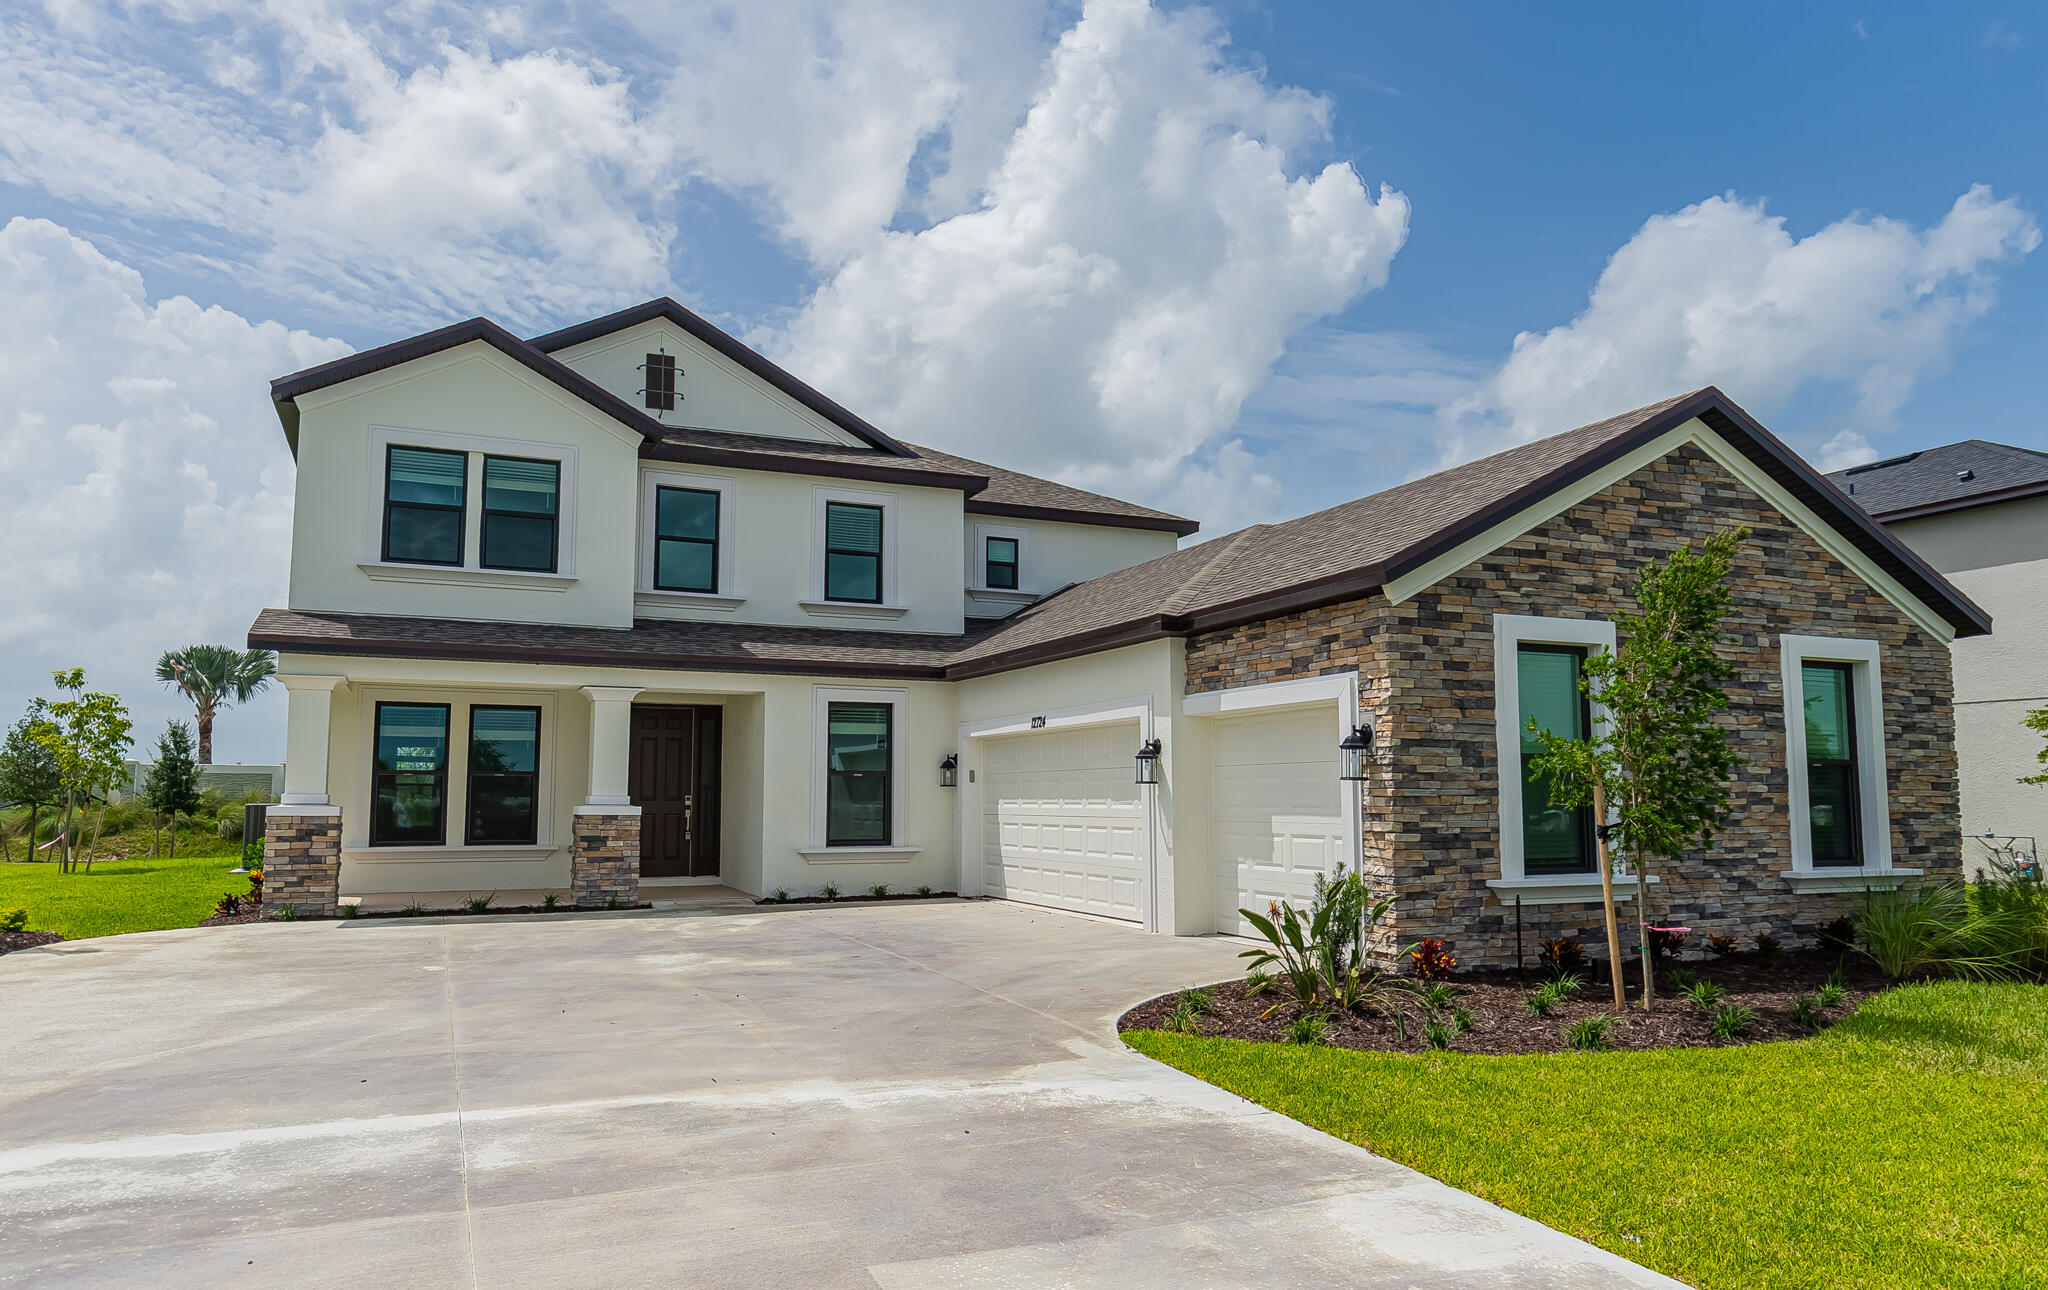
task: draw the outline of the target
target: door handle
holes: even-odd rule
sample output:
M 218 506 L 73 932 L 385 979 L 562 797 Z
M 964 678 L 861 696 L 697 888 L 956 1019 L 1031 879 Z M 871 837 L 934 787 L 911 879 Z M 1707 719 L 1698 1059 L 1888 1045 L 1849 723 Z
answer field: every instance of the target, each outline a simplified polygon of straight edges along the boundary
M 690 840 L 693 829 L 693 795 L 686 795 L 683 799 L 684 831 L 684 841 Z

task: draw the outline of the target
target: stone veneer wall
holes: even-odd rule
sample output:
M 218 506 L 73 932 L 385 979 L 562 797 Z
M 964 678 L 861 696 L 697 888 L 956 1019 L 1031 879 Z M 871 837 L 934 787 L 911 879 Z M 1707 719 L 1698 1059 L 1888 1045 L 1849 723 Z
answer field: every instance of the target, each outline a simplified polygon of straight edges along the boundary
M 1697 449 L 1688 444 L 1398 606 L 1376 596 L 1192 637 L 1186 649 L 1188 691 L 1200 692 L 1357 668 L 1361 677 L 1361 708 L 1379 732 L 1368 791 L 1362 863 L 1368 878 L 1400 893 L 1388 942 L 1443 935 L 1468 966 L 1514 962 L 1514 911 L 1483 884 L 1499 875 L 1492 618 L 1495 613 L 1612 619 L 1631 606 L 1629 587 L 1648 562 L 1738 523 L 1754 530 L 1736 561 L 1730 635 L 1736 664 L 1727 723 L 1741 758 L 1727 825 L 1710 852 L 1688 854 L 1681 866 L 1657 865 L 1650 907 L 1657 920 L 1694 928 L 1694 945 L 1710 931 L 1748 936 L 1765 929 L 1794 944 L 1811 943 L 1813 926 L 1858 907 L 1862 894 L 1796 894 L 1782 875 L 1792 864 L 1778 636 L 1789 633 L 1879 640 L 1894 865 L 1924 869 L 1930 882 L 1961 877 L 1950 653 L 1775 509 Z M 1605 958 L 1598 901 L 1586 905 L 1523 906 L 1525 937 L 1531 955 L 1546 936 L 1570 936 Z
M 637 812 L 628 814 L 587 814 L 579 811 L 574 817 L 571 856 L 571 891 L 573 904 L 579 908 L 602 908 L 615 899 L 618 905 L 631 906 L 639 900 L 641 819 Z
M 338 812 L 322 815 L 281 813 L 288 809 L 273 805 L 268 811 L 264 842 L 261 910 L 266 918 L 291 905 L 301 917 L 331 917 L 337 914 L 340 861 L 341 816 Z

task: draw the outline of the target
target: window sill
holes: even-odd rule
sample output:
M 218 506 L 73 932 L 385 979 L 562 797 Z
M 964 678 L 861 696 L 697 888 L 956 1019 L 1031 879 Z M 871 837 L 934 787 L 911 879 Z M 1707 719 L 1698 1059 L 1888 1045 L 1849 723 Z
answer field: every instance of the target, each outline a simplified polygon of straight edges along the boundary
M 441 585 L 483 587 L 498 589 L 565 592 L 579 580 L 574 574 L 523 573 L 463 567 L 424 565 L 372 561 L 359 563 L 357 567 L 373 580 Z
M 815 616 L 826 616 L 889 619 L 900 619 L 909 611 L 907 606 L 816 600 L 802 600 L 797 603 L 805 612 Z
M 352 846 L 344 849 L 342 858 L 357 863 L 407 863 L 427 861 L 444 861 L 539 860 L 562 850 L 561 846 L 550 844 L 479 844 L 470 846 L 452 845 L 428 846 Z
M 1599 901 L 1602 897 L 1602 884 L 1598 874 L 1582 875 L 1575 874 L 1487 880 L 1486 884 L 1505 905 L 1513 905 L 1518 897 L 1523 905 L 1569 904 Z M 1616 902 L 1634 900 L 1637 884 L 1636 874 L 1615 875 L 1613 885 Z M 1661 881 L 1660 875 L 1650 874 L 1647 881 L 1654 886 Z
M 1028 604 L 1041 598 L 1041 593 L 1030 591 L 981 587 L 970 587 L 966 590 L 971 597 L 987 600 L 996 603 L 1020 605 Z
M 635 591 L 635 609 L 654 610 L 670 609 L 733 612 L 746 603 L 745 598 L 727 595 L 642 588 Z
M 842 846 L 798 848 L 798 853 L 811 863 L 905 863 L 922 852 L 923 848 L 914 846 Z
M 1802 893 L 1833 893 L 1896 889 L 1905 880 L 1921 876 L 1923 871 L 1916 868 L 1895 868 L 1886 869 L 1858 868 L 1823 869 L 1783 871 L 1783 876 L 1794 891 Z

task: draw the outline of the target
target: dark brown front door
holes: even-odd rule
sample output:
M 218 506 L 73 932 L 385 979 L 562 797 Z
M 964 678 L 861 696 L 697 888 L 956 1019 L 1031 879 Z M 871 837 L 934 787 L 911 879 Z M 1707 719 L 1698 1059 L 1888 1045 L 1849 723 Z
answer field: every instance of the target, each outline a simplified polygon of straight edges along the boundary
M 641 874 L 648 878 L 712 877 L 719 873 L 718 857 L 722 709 L 714 707 L 634 705 L 630 771 L 633 804 L 641 807 Z

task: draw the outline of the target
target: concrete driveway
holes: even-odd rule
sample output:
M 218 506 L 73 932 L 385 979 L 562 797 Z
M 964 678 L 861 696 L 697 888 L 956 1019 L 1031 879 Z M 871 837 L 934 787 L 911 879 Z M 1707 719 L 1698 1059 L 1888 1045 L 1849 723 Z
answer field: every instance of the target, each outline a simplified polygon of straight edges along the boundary
M 277 924 L 94 940 L 0 957 L 0 1285 L 56 1286 L 925 1287 L 1555 1287 L 1677 1284 L 1136 1056 L 1114 1040 L 1113 1017 L 1139 998 L 1236 973 L 1234 943 L 1168 938 L 1014 905 L 949 902 L 734 914 Z

